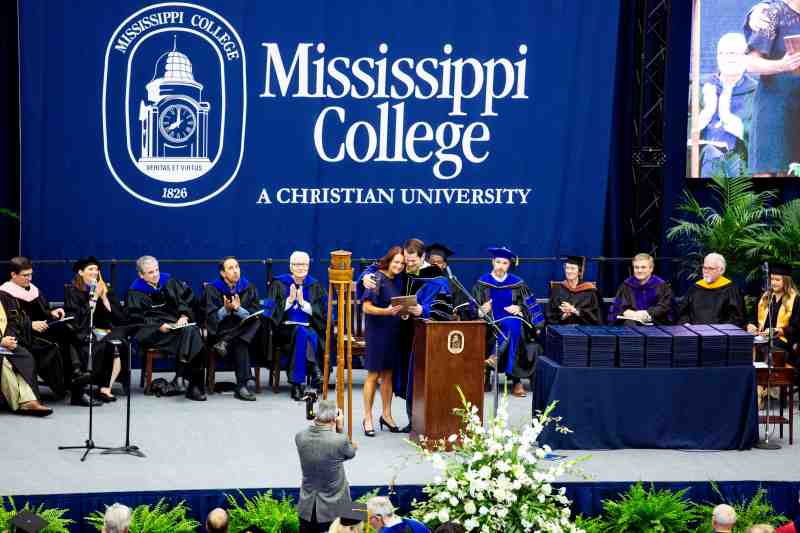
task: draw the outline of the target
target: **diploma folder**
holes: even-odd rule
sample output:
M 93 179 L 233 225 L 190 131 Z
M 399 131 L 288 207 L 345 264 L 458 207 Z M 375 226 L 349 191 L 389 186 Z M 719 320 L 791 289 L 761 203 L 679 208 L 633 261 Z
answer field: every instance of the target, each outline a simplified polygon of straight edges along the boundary
M 403 296 L 393 297 L 391 300 L 391 305 L 396 306 L 398 305 L 402 307 L 400 314 L 410 314 L 409 308 L 417 305 L 417 300 L 415 295 L 408 296 Z

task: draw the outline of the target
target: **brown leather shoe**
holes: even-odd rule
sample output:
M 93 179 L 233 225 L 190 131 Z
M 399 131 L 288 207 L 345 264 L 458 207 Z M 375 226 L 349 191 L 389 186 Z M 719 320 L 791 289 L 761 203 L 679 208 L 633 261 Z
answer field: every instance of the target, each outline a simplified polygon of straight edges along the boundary
M 53 411 L 39 402 L 38 400 L 33 400 L 20 405 L 20 407 L 15 413 L 22 416 L 45 417 L 51 415 Z

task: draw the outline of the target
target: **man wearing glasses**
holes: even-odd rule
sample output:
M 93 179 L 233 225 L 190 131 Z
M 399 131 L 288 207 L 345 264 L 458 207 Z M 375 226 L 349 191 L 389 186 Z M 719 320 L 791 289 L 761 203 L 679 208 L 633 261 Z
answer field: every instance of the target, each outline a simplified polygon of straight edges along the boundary
M 744 302 L 740 291 L 733 282 L 723 276 L 726 266 L 725 258 L 717 253 L 710 253 L 704 258 L 702 279 L 689 288 L 680 309 L 679 316 L 679 323 L 704 324 L 734 324 L 743 327 L 745 320 Z
M 288 372 L 291 385 L 291 397 L 296 401 L 302 401 L 307 378 L 313 388 L 319 387 L 322 378 L 320 370 L 326 318 L 327 295 L 321 284 L 314 278 L 308 275 L 310 264 L 310 256 L 304 251 L 294 251 L 290 257 L 290 273 L 277 276 L 270 285 L 269 296 L 274 305 L 272 312 L 271 319 L 276 329 L 275 344 L 289 354 L 290 364 Z

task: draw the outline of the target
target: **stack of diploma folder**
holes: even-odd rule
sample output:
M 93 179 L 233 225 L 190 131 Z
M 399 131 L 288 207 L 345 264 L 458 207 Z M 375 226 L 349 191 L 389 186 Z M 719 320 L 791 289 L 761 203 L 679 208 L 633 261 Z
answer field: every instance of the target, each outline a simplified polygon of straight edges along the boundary
M 631 327 L 613 326 L 607 326 L 606 330 L 617 337 L 617 341 L 619 357 L 619 367 L 640 368 L 644 366 L 645 354 L 645 338 Z
M 672 366 L 672 362 L 673 340 L 672 335 L 656 327 L 648 326 L 635 326 L 633 329 L 643 335 L 645 339 L 645 366 L 653 368 L 668 368 Z
M 568 367 L 583 367 L 587 366 L 589 349 L 589 337 L 574 326 L 553 325 L 548 327 L 548 333 L 546 343 L 546 354 L 560 365 Z
M 689 325 L 688 328 L 699 336 L 699 365 L 706 367 L 722 367 L 727 366 L 727 360 L 728 336 L 709 325 Z
M 579 329 L 589 336 L 589 366 L 606 368 L 616 366 L 615 361 L 617 349 L 617 340 L 616 336 L 608 332 L 604 326 L 580 326 Z
M 699 339 L 697 334 L 682 326 L 657 326 L 664 331 L 672 335 L 673 339 L 673 350 L 672 367 L 694 367 L 698 366 L 698 359 Z

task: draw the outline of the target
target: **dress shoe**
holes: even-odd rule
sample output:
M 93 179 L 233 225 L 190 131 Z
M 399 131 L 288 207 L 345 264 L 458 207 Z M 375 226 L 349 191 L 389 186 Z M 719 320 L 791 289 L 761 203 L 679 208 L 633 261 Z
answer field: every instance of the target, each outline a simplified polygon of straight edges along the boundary
M 206 401 L 207 399 L 206 395 L 203 390 L 199 387 L 195 385 L 191 385 L 186 392 L 186 398 L 196 401 Z
M 83 406 L 86 407 L 93 406 L 97 407 L 103 405 L 101 401 L 91 398 L 86 392 L 79 394 L 73 394 L 71 398 L 71 405 Z
M 105 393 L 98 389 L 95 389 L 94 394 L 94 398 L 104 403 L 116 402 L 116 397 Z
M 78 370 L 75 370 L 72 379 L 72 385 L 76 387 L 87 385 L 91 380 L 91 373 Z
M 380 416 L 379 420 L 379 424 L 381 431 L 383 431 L 385 426 L 390 432 L 395 433 L 399 433 L 401 429 L 397 426 L 391 424 L 383 418 L 383 416 Z
M 291 391 L 291 398 L 295 401 L 303 401 L 303 397 L 304 393 L 303 386 L 298 384 L 292 384 Z
M 36 400 L 23 403 L 15 413 L 22 416 L 45 417 L 50 415 L 54 412 L 49 408 L 42 404 Z
M 411 423 L 408 424 L 399 430 L 400 433 L 410 433 L 412 428 L 411 427 Z
M 183 383 L 183 379 L 177 376 L 170 382 L 174 387 L 176 394 L 182 394 L 188 391 Z
M 365 424 L 365 420 L 362 419 L 362 428 L 366 437 L 375 437 L 375 433 L 374 429 L 367 430 Z
M 244 385 L 243 385 L 236 389 L 235 393 L 235 397 L 241 400 L 246 401 L 256 401 L 256 396 Z

